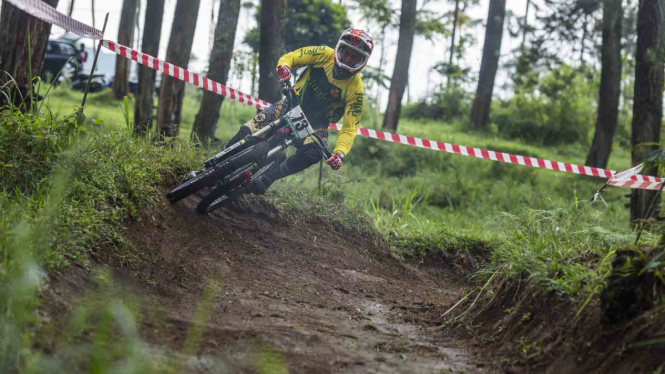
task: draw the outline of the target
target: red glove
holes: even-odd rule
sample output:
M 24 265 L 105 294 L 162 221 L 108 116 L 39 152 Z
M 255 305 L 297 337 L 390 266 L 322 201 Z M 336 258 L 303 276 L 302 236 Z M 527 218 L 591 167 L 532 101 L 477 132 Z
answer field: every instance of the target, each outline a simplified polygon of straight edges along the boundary
M 282 65 L 277 67 L 277 72 L 280 78 L 280 82 L 284 82 L 289 80 L 291 78 L 291 74 L 290 69 L 286 66 Z
M 343 163 L 343 157 L 338 153 L 336 153 L 325 162 L 329 165 L 330 165 L 333 170 L 336 170 L 340 169 Z

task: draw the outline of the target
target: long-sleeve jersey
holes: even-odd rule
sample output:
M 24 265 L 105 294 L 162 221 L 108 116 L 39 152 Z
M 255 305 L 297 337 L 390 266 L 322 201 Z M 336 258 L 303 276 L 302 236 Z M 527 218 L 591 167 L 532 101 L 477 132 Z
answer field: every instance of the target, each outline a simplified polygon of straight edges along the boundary
M 313 46 L 311 47 L 304 47 L 284 55 L 279 59 L 277 66 L 283 65 L 293 69 L 307 67 L 305 72 L 301 74 L 294 88 L 300 97 L 302 109 L 314 128 L 327 127 L 329 122 L 337 123 L 343 116 L 343 126 L 334 149 L 334 153 L 340 152 L 347 155 L 352 146 L 362 114 L 364 99 L 364 90 L 360 74 L 354 74 L 350 79 L 336 79 L 333 72 L 334 60 L 334 50 L 326 46 Z

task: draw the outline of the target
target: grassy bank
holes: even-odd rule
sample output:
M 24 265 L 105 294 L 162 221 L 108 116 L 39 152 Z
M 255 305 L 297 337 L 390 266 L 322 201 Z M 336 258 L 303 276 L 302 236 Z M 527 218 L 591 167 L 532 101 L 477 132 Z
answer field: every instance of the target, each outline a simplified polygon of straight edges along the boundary
M 302 209 L 304 193 L 312 199 L 329 202 L 330 209 L 320 209 L 317 213 L 327 218 L 336 218 L 353 226 L 362 225 L 354 219 L 356 211 L 364 211 L 372 217 L 374 224 L 394 245 L 394 249 L 404 255 L 423 254 L 423 243 L 411 246 L 404 243 L 411 238 L 443 248 L 485 246 L 473 240 L 485 242 L 501 239 L 501 243 L 511 243 L 512 233 L 535 222 L 545 228 L 561 231 L 563 227 L 576 233 L 604 231 L 609 238 L 623 238 L 611 243 L 602 235 L 578 235 L 579 242 L 565 242 L 570 256 L 583 247 L 605 248 L 625 243 L 630 232 L 626 206 L 628 189 L 610 188 L 603 194 L 608 206 L 601 202 L 589 203 L 589 199 L 602 184 L 603 180 L 465 157 L 357 137 L 352 151 L 348 156 L 344 167 L 336 173 L 325 166 L 323 172 L 322 195 L 318 195 L 318 167 L 314 167 L 296 176 L 277 182 L 267 196 L 275 205 Z M 458 144 L 566 162 L 583 163 L 587 147 L 578 143 L 557 147 L 533 146 L 522 141 L 502 139 L 497 134 L 470 132 L 459 123 L 446 123 L 423 120 L 401 120 L 398 133 Z M 88 119 L 102 118 L 107 129 L 123 127 L 124 119 L 119 102 L 111 99 L 109 91 L 90 96 Z M 237 131 L 237 126 L 256 114 L 253 108 L 225 100 L 216 135 L 223 143 Z M 56 117 L 68 113 L 81 94 L 63 89 L 56 89 L 45 103 Z M 198 105 L 198 93 L 191 89 L 186 96 L 180 138 L 187 140 Z M 629 152 L 621 147 L 615 147 L 608 167 L 621 171 L 629 166 Z M 372 128 L 380 125 L 380 117 L 369 109 L 364 115 L 362 126 Z M 506 249 L 496 256 L 497 265 L 531 255 L 507 255 L 510 250 Z M 543 211 L 546 219 L 534 218 Z M 331 145 L 337 134 L 331 133 Z M 451 237 L 465 239 L 449 241 Z M 554 271 L 548 277 L 562 272 Z M 573 221 L 562 226 L 565 220 Z M 554 243 L 561 243 L 558 236 Z
M 271 204 L 282 218 L 291 222 L 314 217 L 364 232 L 380 231 L 398 257 L 417 258 L 433 253 L 489 256 L 483 270 L 468 277 L 480 275 L 480 296 L 470 306 L 489 306 L 500 299 L 490 292 L 507 283 L 528 281 L 538 289 L 571 298 L 576 310 L 597 301 L 609 280 L 617 250 L 628 246 L 635 237 L 628 224 L 627 189 L 611 188 L 604 195 L 607 204 L 587 201 L 605 181 L 601 180 L 441 153 L 358 137 L 353 149 L 339 173 L 324 167 L 320 193 L 318 186 L 318 166 L 276 183 L 266 197 L 246 197 L 249 204 Z M 30 338 L 19 345 L 13 344 L 34 328 L 37 292 L 45 274 L 38 269 L 61 269 L 75 262 L 85 267 L 94 247 L 122 247 L 123 220 L 136 217 L 160 198 L 160 185 L 174 185 L 187 170 L 197 168 L 203 158 L 218 149 L 194 148 L 187 142 L 198 104 L 195 92 L 187 93 L 179 139 L 169 142 L 138 140 L 128 134 L 120 102 L 112 100 L 109 92 L 90 95 L 86 112 L 89 123 L 78 127 L 71 114 L 81 94 L 60 88 L 52 91 L 45 103 L 44 116 L 35 120 L 11 111 L 2 112 L 0 178 L 4 181 L 0 195 L 0 207 L 5 213 L 0 219 L 0 248 L 3 260 L 0 275 L 8 286 L 2 289 L 2 306 L 11 311 L 2 323 L 13 333 L 4 335 L 2 355 L 17 365 L 23 365 L 21 349 L 33 350 Z M 405 120 L 400 122 L 399 133 L 464 145 L 560 161 L 582 163 L 588 147 L 578 144 L 556 147 L 531 146 L 521 141 L 501 139 L 497 134 L 471 132 L 457 123 Z M 221 118 L 216 135 L 223 143 L 235 133 L 239 125 L 256 114 L 254 109 L 225 100 Z M 629 166 L 629 151 L 615 146 L 609 167 L 621 171 Z M 375 128 L 380 124 L 378 115 L 368 112 L 361 126 Z M 656 243 L 658 235 L 646 233 L 644 243 Z

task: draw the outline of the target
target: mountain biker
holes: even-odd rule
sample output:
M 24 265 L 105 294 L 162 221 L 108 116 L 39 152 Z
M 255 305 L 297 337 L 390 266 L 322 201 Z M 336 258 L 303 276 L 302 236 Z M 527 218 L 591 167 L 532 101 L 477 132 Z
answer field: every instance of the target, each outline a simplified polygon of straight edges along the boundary
M 326 46 L 316 46 L 304 47 L 284 55 L 279 59 L 276 70 L 282 83 L 291 79 L 291 69 L 306 67 L 305 71 L 300 75 L 294 87 L 301 101 L 301 107 L 312 127 L 322 138 L 326 147 L 329 121 L 335 123 L 343 117 L 343 127 L 339 134 L 333 154 L 326 162 L 334 170 L 338 170 L 342 165 L 344 158 L 351 149 L 361 117 L 364 99 L 364 89 L 359 73 L 365 66 L 372 52 L 374 45 L 373 39 L 362 30 L 350 28 L 343 32 L 334 50 Z M 276 180 L 300 172 L 321 160 L 321 152 L 309 137 L 302 144 L 296 144 L 296 153 L 287 159 L 283 159 L 280 163 L 265 175 L 255 180 L 250 188 L 252 193 L 263 194 Z M 237 142 L 283 115 L 282 108 L 284 104 L 283 99 L 259 113 L 251 120 L 241 126 L 239 132 L 228 142 L 227 147 Z

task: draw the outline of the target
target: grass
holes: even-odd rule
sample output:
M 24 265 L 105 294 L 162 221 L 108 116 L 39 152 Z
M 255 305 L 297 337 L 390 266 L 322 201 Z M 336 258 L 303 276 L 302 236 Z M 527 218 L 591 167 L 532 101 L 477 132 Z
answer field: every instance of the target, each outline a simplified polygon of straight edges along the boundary
M 591 228 L 604 227 L 606 231 L 622 236 L 629 235 L 626 189 L 610 188 L 603 194 L 608 206 L 600 202 L 585 203 L 602 184 L 604 180 L 464 157 L 358 137 L 340 172 L 333 172 L 324 166 L 322 192 L 318 194 L 318 167 L 313 167 L 302 173 L 277 182 L 267 195 L 268 200 L 282 211 L 289 211 L 294 219 L 305 214 L 343 223 L 348 227 L 366 230 L 372 226 L 361 212 L 365 212 L 372 218 L 373 224 L 389 241 L 395 251 L 403 255 L 422 255 L 428 248 L 466 248 L 472 251 L 500 238 L 505 241 L 504 231 L 516 229 L 513 217 L 522 217 L 532 210 L 557 211 L 573 204 L 581 205 L 594 220 L 580 220 L 579 225 Z M 401 120 L 398 133 L 452 143 L 566 162 L 582 164 L 588 147 L 577 144 L 555 147 L 534 146 L 518 140 L 500 139 L 497 134 L 470 132 L 459 123 L 446 123 L 424 120 Z M 124 124 L 120 102 L 113 100 L 109 91 L 90 96 L 89 121 L 102 118 L 108 131 Z M 255 109 L 225 99 L 216 135 L 223 143 L 235 133 L 238 125 L 248 120 L 255 114 Z M 53 90 L 46 104 L 56 117 L 69 110 L 80 94 L 61 88 Z M 191 89 L 186 94 L 180 139 L 187 140 L 198 106 L 198 91 Z M 629 167 L 629 151 L 616 145 L 608 166 L 619 171 Z M 372 128 L 380 126 L 380 117 L 369 109 L 364 115 L 362 126 Z M 330 143 L 334 144 L 337 135 L 333 130 Z M 514 257 L 504 256 L 503 260 L 510 261 Z
M 89 94 L 87 100 L 85 113 L 90 123 L 96 119 L 103 119 L 105 129 L 114 129 L 125 126 L 125 118 L 123 114 L 124 103 L 115 99 L 111 90 L 107 90 L 101 92 Z M 251 119 L 256 114 L 256 110 L 247 106 L 235 103 L 230 100 L 224 100 L 222 114 L 216 135 L 220 139 L 229 139 L 247 119 Z M 82 97 L 82 92 L 74 91 L 62 86 L 52 89 L 44 102 L 44 107 L 49 109 L 54 118 L 59 118 L 67 115 L 77 108 Z M 198 111 L 202 90 L 187 87 L 182 114 L 181 130 L 179 136 L 183 140 L 189 140 L 190 135 L 195 116 Z M 129 98 L 130 120 L 134 114 L 134 103 L 133 96 L 129 94 Z M 44 93 L 48 88 L 43 88 Z M 157 105 L 157 97 L 154 104 Z
M 609 188 L 604 196 L 608 204 L 585 202 L 603 184 L 602 180 L 452 155 L 358 137 L 353 150 L 338 173 L 324 166 L 322 186 L 319 191 L 318 166 L 277 182 L 265 197 L 245 196 L 251 204 L 271 203 L 284 219 L 296 224 L 299 220 L 315 219 L 367 233 L 380 232 L 398 257 L 421 257 L 432 252 L 485 256 L 492 253 L 487 265 L 480 273 L 488 283 L 498 275 L 509 278 L 535 280 L 542 288 L 582 298 L 599 294 L 610 272 L 614 253 L 633 239 L 625 206 L 627 189 Z M 27 336 L 36 322 L 37 294 L 46 269 L 63 268 L 74 262 L 85 265 L 93 245 L 123 246 L 122 223 L 128 217 L 135 217 L 160 198 L 159 186 L 173 183 L 188 170 L 197 168 L 204 156 L 217 149 L 195 148 L 187 142 L 198 106 L 197 91 L 189 90 L 186 96 L 180 138 L 169 142 L 135 139 L 129 134 L 125 120 L 131 120 L 133 103 L 112 100 L 110 91 L 89 95 L 86 125 L 76 123 L 73 113 L 82 94 L 60 87 L 50 92 L 40 116 L 32 117 L 9 111 L 0 111 L 0 177 L 4 181 L 0 195 L 0 277 L 6 286 L 1 288 L 0 305 L 9 312 L 0 319 L 0 352 L 3 361 L 32 373 L 44 362 Z M 430 139 L 561 161 L 582 163 L 587 148 L 579 145 L 551 148 L 501 139 L 495 134 L 469 132 L 459 124 L 402 120 L 399 133 Z M 76 358 L 99 373 L 106 372 L 109 362 L 95 356 L 108 349 L 120 355 L 144 344 L 135 335 L 130 313 L 115 304 L 96 303 L 94 315 L 81 311 L 72 340 L 88 327 L 97 333 L 89 340 L 91 355 Z M 216 136 L 224 142 L 237 131 L 238 126 L 256 114 L 254 109 L 225 100 Z M 610 167 L 619 170 L 629 167 L 628 151 L 615 146 Z M 267 355 L 263 372 L 279 372 L 282 366 L 281 358 Z M 361 126 L 376 128 L 380 123 L 378 115 L 368 111 Z M 192 329 L 187 350 L 195 352 L 202 331 Z M 109 326 L 127 324 L 121 340 Z M 200 321 L 208 318 L 207 300 L 200 307 Z M 657 236 L 646 233 L 644 243 L 654 243 Z M 136 348 L 136 363 L 143 363 L 142 350 Z

